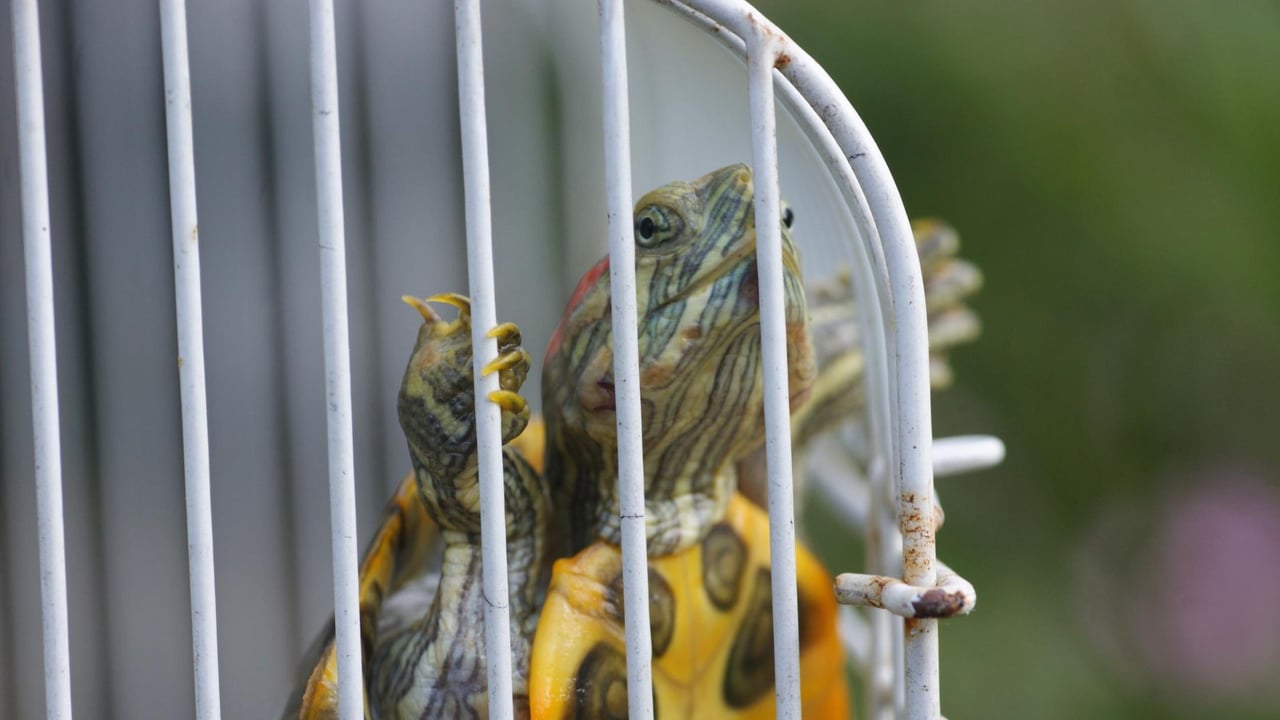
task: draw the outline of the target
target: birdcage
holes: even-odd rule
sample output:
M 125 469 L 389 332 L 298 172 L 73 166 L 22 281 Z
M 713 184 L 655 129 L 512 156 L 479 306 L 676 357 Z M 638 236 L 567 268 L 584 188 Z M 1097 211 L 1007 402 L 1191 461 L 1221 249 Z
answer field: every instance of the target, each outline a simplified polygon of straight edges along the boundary
M 777 716 L 800 717 L 792 473 L 781 277 L 779 143 L 809 159 L 829 189 L 806 201 L 847 231 L 834 244 L 850 261 L 866 363 L 865 445 L 848 474 L 818 482 L 846 518 L 867 534 L 867 574 L 842 574 L 835 583 L 840 602 L 872 609 L 842 615 L 841 635 L 864 683 L 864 717 L 939 717 L 937 618 L 967 613 L 975 604 L 974 588 L 935 558 L 934 475 L 993 465 L 1004 452 L 994 437 L 934 439 L 931 432 L 928 340 L 920 268 L 902 202 L 884 159 L 851 105 L 817 63 L 758 11 L 738 0 L 639 3 L 601 0 L 597 26 L 576 7 L 523 8 L 524 32 L 542 32 L 544 48 L 567 33 L 598 35 L 599 56 L 559 47 L 552 53 L 562 103 L 570 90 L 599 97 L 602 163 L 580 161 L 560 174 L 593 177 L 602 191 L 551 213 L 566 226 L 596 227 L 571 215 L 607 217 L 615 323 L 618 434 L 629 710 L 632 717 L 652 717 L 645 533 L 631 215 L 633 176 L 669 172 L 669 157 L 633 169 L 633 147 L 660 148 L 671 119 L 641 128 L 649 135 L 632 142 L 635 97 L 655 98 L 654 72 L 673 72 L 678 55 L 656 51 L 673 32 L 736 73 L 748 101 L 742 112 L 710 123 L 715 132 L 742 133 L 755 177 L 765 388 Z M 255 311 L 269 316 L 258 348 L 240 361 L 263 363 L 247 388 L 224 387 L 204 363 L 207 339 L 200 262 L 222 239 L 197 223 L 197 136 L 225 132 L 219 103 L 193 104 L 186 7 L 182 1 L 161 0 L 159 19 L 178 336 L 158 353 L 176 358 L 185 492 L 195 706 L 201 719 L 221 716 L 220 668 L 242 675 L 239 652 L 219 663 L 219 639 L 244 647 L 258 630 L 235 631 L 240 609 L 262 591 L 253 581 L 216 601 L 212 497 L 239 502 L 211 485 L 211 468 L 224 461 L 210 441 L 207 387 L 216 404 L 292 385 L 296 365 L 318 372 L 322 347 L 328 461 L 277 458 L 270 470 L 295 477 L 327 468 L 336 642 L 343 718 L 362 714 L 356 545 L 369 526 L 357 520 L 357 441 L 373 411 L 352 401 L 351 349 L 373 336 L 379 313 L 348 305 L 348 288 L 382 285 L 392 259 L 373 271 L 363 259 L 349 278 L 346 207 L 372 216 L 378 190 L 363 167 L 356 203 L 343 191 L 345 146 L 339 129 L 353 107 L 362 131 L 354 153 L 368 161 L 377 93 L 404 93 L 406 78 L 340 83 L 337 41 L 342 19 L 364 18 L 350 37 L 373 48 L 378 33 L 410 32 L 346 8 L 336 21 L 332 2 L 310 2 L 310 77 L 321 311 L 306 313 L 232 303 L 220 310 L 216 333 Z M 163 588 L 134 573 L 128 555 L 152 552 L 150 543 L 89 545 L 93 533 L 72 521 L 72 544 L 65 545 L 63 486 L 83 468 L 62 465 L 67 415 L 60 424 L 54 317 L 55 293 L 75 322 L 94 312 L 95 282 L 126 292 L 141 263 L 122 248 L 89 249 L 82 236 L 97 218 L 131 210 L 85 196 L 86 183 L 71 182 L 73 215 L 51 215 L 45 128 L 67 134 L 66 122 L 101 123 L 126 144 L 159 134 L 158 124 L 130 128 L 110 113 L 58 110 L 47 127 L 36 2 L 13 0 L 15 67 L 30 361 L 46 716 L 71 717 L 72 672 L 66 559 L 97 555 L 98 573 L 147 593 L 182 593 L 181 573 L 163 573 Z M 485 113 L 518 113 L 487 85 L 479 0 L 457 0 L 456 63 L 468 281 L 478 367 L 497 353 L 486 332 L 502 315 L 494 272 L 493 210 L 510 197 L 509 179 L 490 174 L 495 161 Z M 488 689 L 492 717 L 512 716 L 500 446 L 497 406 L 478 412 L 484 559 Z M 262 36 L 264 24 L 301 39 L 301 26 L 275 4 L 240 11 L 256 23 L 253 63 L 274 69 L 251 90 L 268 114 L 277 94 L 303 92 L 302 60 Z M 254 521 L 273 520 L 294 567 L 317 535 L 317 472 L 270 499 Z M 259 288 L 278 283 L 293 310 L 315 306 L 300 294 L 289 252 L 266 253 L 267 272 L 251 264 L 265 256 L 232 252 L 219 272 L 250 273 Z M 75 439 L 98 464 L 149 452 L 145 425 Z M 52 24 L 62 49 L 114 42 L 106 16 L 75 21 L 60 7 Z M 69 329 L 58 344 L 63 364 L 108 353 L 131 338 Z M 328 605 L 279 563 L 247 571 L 256 579 L 276 572 L 287 608 Z M 103 406 L 129 404 L 129 396 L 112 394 L 119 362 L 93 370 L 84 381 L 103 422 Z M 274 153 L 273 167 L 306 163 L 294 138 L 267 123 L 256 143 Z M 249 425 L 288 445 L 279 424 L 299 411 L 290 390 Z M 594 119 L 561 105 L 528 122 L 536 132 L 557 124 L 563 139 Z M 81 617 L 113 622 L 131 601 L 128 591 L 106 595 L 114 610 L 80 599 L 73 582 L 70 595 Z M 263 193 L 276 199 L 298 191 L 298 174 L 266 169 Z M 80 258 L 56 260 L 63 217 L 82 234 Z M 159 492 L 148 486 L 102 487 L 90 494 L 89 502 L 129 504 L 131 492 Z M 146 690 L 96 672 L 97 698 L 111 699 Z M 109 648 L 110 629 L 101 629 L 94 660 L 130 662 L 129 647 Z M 657 64 L 629 86 L 628 43 Z M 248 552 L 230 521 L 219 543 L 220 558 Z M 227 27 L 196 27 L 203 44 L 220 42 L 219 32 L 237 30 L 233 13 Z M 257 229 L 261 235 L 300 232 L 278 215 Z M 308 323 L 315 346 L 299 347 L 288 332 L 294 323 Z M 80 93 L 113 92 L 93 84 L 95 69 L 79 68 Z M 104 179 L 110 170 L 77 165 L 74 156 L 57 167 Z M 15 654 L 0 669 L 14 687 L 23 683 Z M 236 74 L 212 75 L 222 93 L 237 93 Z M 390 486 L 361 480 L 374 506 Z M 50 65 L 67 80 L 72 58 L 55 57 Z M 74 518 L 85 516 L 84 499 L 71 493 Z M 477 381 L 477 397 L 495 388 L 492 376 Z M 28 476 L 9 465 L 7 486 Z M 83 418 L 73 415 L 70 432 L 83 436 Z M 21 602 L 9 614 L 34 623 Z M 490 82 L 514 71 L 488 67 Z M 372 468 L 385 479 L 397 475 L 381 463 Z M 168 298 L 150 297 L 148 306 L 168 308 Z M 173 569 L 174 555 L 148 560 Z M 426 240 L 428 254 L 453 252 Z M 8 706 L 14 717 L 35 705 Z M 128 534 L 118 524 L 101 535 Z M 6 185 L 5 203 L 19 193 Z

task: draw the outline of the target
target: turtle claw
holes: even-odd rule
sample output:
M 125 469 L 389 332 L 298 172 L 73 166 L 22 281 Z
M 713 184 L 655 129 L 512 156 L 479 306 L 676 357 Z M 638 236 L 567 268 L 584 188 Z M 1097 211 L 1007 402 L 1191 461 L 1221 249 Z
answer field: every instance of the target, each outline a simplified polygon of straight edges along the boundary
M 471 311 L 471 303 L 468 297 L 457 293 L 450 292 L 433 295 L 424 299 L 425 302 L 437 302 L 447 304 L 457 308 L 460 312 L 460 318 L 469 318 Z
M 513 391 L 504 389 L 489 393 L 488 399 L 499 406 L 502 412 L 501 425 L 502 442 L 506 444 L 521 434 L 527 426 L 531 416 L 531 411 L 527 403 L 522 396 Z
M 515 414 L 519 414 L 527 409 L 527 403 L 522 396 L 515 392 L 506 390 L 500 390 L 489 393 L 488 399 L 499 406 L 505 412 L 509 412 Z
M 498 325 L 488 331 L 487 337 L 498 339 L 500 346 L 512 342 L 516 345 L 520 344 L 521 336 L 519 328 L 514 322 L 506 322 Z
M 529 353 L 522 348 L 517 347 L 516 349 L 503 353 L 497 358 L 486 365 L 481 372 L 482 376 L 487 376 L 497 372 L 501 372 L 522 366 L 526 372 L 530 361 Z
M 455 293 L 442 293 L 419 299 L 409 295 L 402 296 L 402 301 L 417 310 L 422 317 L 426 325 L 432 327 L 434 333 L 444 336 L 449 336 L 461 329 L 470 327 L 470 315 L 471 307 L 470 300 L 465 296 Z M 435 302 L 451 305 L 459 310 L 459 316 L 455 321 L 447 322 L 427 304 Z
M 404 295 L 400 297 L 403 302 L 416 310 L 422 317 L 424 322 L 432 324 L 439 322 L 442 318 L 427 305 L 425 301 L 410 295 Z
M 527 376 L 531 362 L 531 356 L 521 345 L 521 333 L 516 323 L 505 322 L 488 331 L 487 336 L 497 340 L 498 357 L 486 365 L 481 372 L 484 377 L 497 372 L 499 375 L 499 384 L 503 391 L 518 391 Z

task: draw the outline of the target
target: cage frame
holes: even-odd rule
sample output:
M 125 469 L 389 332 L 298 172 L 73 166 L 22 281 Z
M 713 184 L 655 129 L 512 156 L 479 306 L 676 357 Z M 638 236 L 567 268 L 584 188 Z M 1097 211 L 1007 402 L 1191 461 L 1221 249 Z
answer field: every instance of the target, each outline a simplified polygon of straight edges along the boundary
M 939 718 L 937 618 L 970 612 L 977 598 L 973 586 L 936 559 L 935 470 L 982 467 L 998 462 L 1004 450 L 993 438 L 953 439 L 935 455 L 931 426 L 927 332 L 922 277 L 903 202 L 882 155 L 852 105 L 816 61 L 752 6 L 741 0 L 652 0 L 685 18 L 747 62 L 759 246 L 774 609 L 778 717 L 799 718 L 798 622 L 796 616 L 791 460 L 782 318 L 776 108 L 779 101 L 796 119 L 834 176 L 859 228 L 854 279 L 868 363 L 869 420 L 873 439 L 871 515 L 866 522 L 872 574 L 843 574 L 834 588 L 840 602 L 886 610 L 872 614 L 865 673 L 873 717 Z M 71 707 L 49 211 L 38 16 L 35 0 L 12 0 L 35 447 L 47 715 L 69 719 Z M 173 232 L 197 718 L 220 717 L 198 237 L 185 2 L 160 0 Z M 312 88 L 326 368 L 336 630 L 342 718 L 362 716 L 354 473 L 333 0 L 310 0 Z M 638 717 L 652 717 L 646 584 L 634 269 L 631 242 L 631 188 L 623 0 L 600 0 L 607 187 L 614 322 L 624 340 L 615 347 L 630 709 Z M 459 86 L 468 246 L 478 398 L 496 388 L 497 379 L 478 372 L 497 347 L 484 331 L 495 324 L 480 0 L 456 0 Z M 478 409 L 483 536 L 490 707 L 497 717 L 511 716 L 510 665 L 498 409 Z M 877 669 L 896 669 L 889 684 Z

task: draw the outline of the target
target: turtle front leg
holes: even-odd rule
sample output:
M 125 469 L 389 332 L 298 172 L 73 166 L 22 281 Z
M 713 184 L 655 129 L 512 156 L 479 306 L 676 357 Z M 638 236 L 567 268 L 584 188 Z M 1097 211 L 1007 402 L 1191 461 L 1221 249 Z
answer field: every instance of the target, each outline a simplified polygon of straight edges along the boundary
M 443 528 L 465 532 L 479 532 L 478 467 L 470 303 L 466 297 L 450 293 L 419 299 L 406 296 L 404 301 L 419 311 L 424 319 L 398 395 L 398 413 L 414 463 L 419 488 L 431 514 Z M 526 377 L 530 363 L 529 353 L 521 347 L 520 329 L 512 323 L 501 324 L 488 333 L 498 340 L 498 356 L 483 369 L 484 374 L 498 372 L 500 389 L 488 398 L 502 409 L 502 437 L 504 444 L 518 436 L 529 423 L 530 409 L 518 392 Z M 458 309 L 457 320 L 445 320 L 427 304 L 434 302 L 448 304 Z
M 449 718 L 487 716 L 486 661 L 480 542 L 480 510 L 470 303 L 463 295 L 445 294 L 424 299 L 404 298 L 424 317 L 398 396 L 398 412 L 412 458 L 417 492 L 428 515 L 440 527 L 443 550 L 439 582 L 433 600 L 419 618 L 378 638 L 370 664 L 369 699 L 377 718 Z M 527 717 L 527 677 L 532 634 L 535 627 L 538 580 L 544 575 L 547 498 L 542 478 L 515 448 L 503 447 L 503 478 L 506 513 L 514 698 L 518 716 Z M 521 435 L 530 419 L 530 408 L 518 393 L 531 363 L 516 326 L 507 322 L 488 332 L 497 341 L 498 355 L 481 370 L 485 374 L 497 373 L 499 388 L 485 400 L 500 406 L 503 445 Z M 445 303 L 458 309 L 457 319 L 445 320 L 428 303 Z

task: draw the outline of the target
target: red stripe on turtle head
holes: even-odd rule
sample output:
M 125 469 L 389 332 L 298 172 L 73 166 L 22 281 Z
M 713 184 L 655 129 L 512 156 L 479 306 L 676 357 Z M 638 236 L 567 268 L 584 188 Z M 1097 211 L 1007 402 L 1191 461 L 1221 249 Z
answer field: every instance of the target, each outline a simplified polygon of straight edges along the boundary
M 564 325 L 566 320 L 600 278 L 609 270 L 609 258 L 606 256 L 586 272 L 577 285 L 568 303 L 560 321 L 552 335 L 544 358 L 544 362 L 558 351 L 561 345 Z

